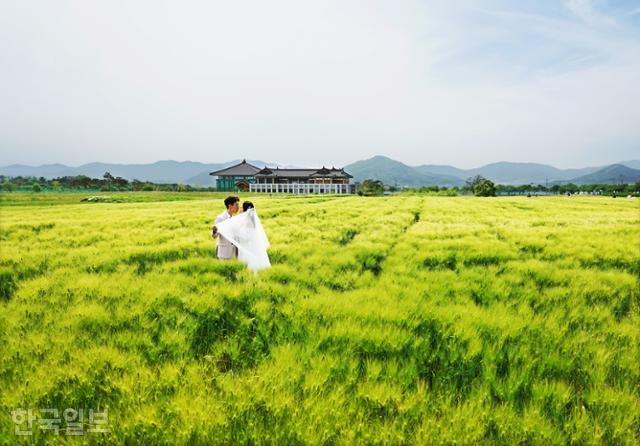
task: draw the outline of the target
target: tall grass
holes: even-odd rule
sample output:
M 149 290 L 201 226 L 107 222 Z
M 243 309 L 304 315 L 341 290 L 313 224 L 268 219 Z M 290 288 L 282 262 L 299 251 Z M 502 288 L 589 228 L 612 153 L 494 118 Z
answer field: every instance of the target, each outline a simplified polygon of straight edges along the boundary
M 0 443 L 17 443 L 9 411 L 18 408 L 108 408 L 111 435 L 85 434 L 83 440 L 91 444 L 370 444 L 640 444 L 640 210 L 637 201 L 589 197 L 506 198 L 407 196 L 389 197 L 252 197 L 270 239 L 272 268 L 254 277 L 240 263 L 216 261 L 209 227 L 222 208 L 219 196 L 176 201 L 71 204 L 64 200 L 48 205 L 0 207 Z M 32 441 L 41 444 L 65 440 L 35 428 Z

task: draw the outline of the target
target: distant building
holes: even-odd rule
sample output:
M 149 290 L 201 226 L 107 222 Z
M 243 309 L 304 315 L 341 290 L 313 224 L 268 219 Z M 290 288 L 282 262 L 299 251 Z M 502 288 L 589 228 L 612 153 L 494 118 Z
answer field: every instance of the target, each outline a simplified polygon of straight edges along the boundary
M 356 194 L 356 186 L 350 182 L 353 176 L 341 169 L 323 167 L 319 169 L 285 169 L 265 167 L 261 169 L 248 163 L 244 159 L 241 163 L 218 171 L 213 172 L 209 174 L 217 176 L 216 185 L 218 190 L 225 191 L 231 191 L 304 194 Z
M 212 172 L 209 173 L 212 175 L 217 176 L 216 183 L 217 190 L 222 191 L 249 191 L 250 185 L 255 182 L 255 174 L 261 170 L 261 169 L 246 162 L 244 159 L 241 163 L 227 168 Z

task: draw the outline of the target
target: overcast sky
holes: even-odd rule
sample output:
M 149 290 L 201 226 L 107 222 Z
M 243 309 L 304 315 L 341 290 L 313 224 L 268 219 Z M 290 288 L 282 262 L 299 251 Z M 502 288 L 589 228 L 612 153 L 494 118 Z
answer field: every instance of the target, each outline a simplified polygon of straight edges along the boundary
M 97 1 L 75 0 L 0 0 L 0 165 L 60 163 L 77 165 L 93 161 L 139 163 L 168 159 L 219 162 L 243 157 L 299 166 L 342 165 L 380 153 L 410 164 L 450 164 L 467 168 L 501 160 L 542 162 L 562 167 L 579 167 L 640 158 L 640 0 L 422 0 L 341 0 L 199 1 L 119 0 Z

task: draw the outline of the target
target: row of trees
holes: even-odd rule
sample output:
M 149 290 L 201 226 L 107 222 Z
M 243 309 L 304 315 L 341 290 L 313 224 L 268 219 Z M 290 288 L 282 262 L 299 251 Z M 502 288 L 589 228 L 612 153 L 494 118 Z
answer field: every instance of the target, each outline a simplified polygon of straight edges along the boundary
M 477 196 L 495 196 L 499 186 L 496 186 L 494 182 L 481 176 L 476 176 L 468 179 L 462 188 L 455 187 L 448 188 L 444 186 L 425 186 L 420 188 L 408 189 L 404 189 L 410 192 L 424 193 L 442 195 L 457 195 L 460 193 L 471 193 Z
M 640 196 L 640 182 L 633 184 L 597 184 L 577 185 L 572 183 L 564 184 L 556 184 L 548 187 L 538 184 L 520 185 L 516 186 L 512 185 L 496 185 L 497 194 L 506 195 L 531 194 L 538 193 L 561 194 L 563 195 L 568 194 L 584 193 L 611 196 L 620 195 L 627 195 Z
M 403 189 L 408 192 L 429 193 L 443 195 L 457 195 L 459 191 L 470 191 L 478 196 L 494 196 L 496 193 L 496 187 L 493 182 L 480 176 L 470 178 L 462 189 L 455 187 L 449 189 L 445 187 L 433 186 L 426 186 L 421 188 L 407 189 Z M 385 185 L 381 180 L 367 179 L 360 184 L 358 190 L 358 194 L 362 196 L 370 196 L 383 195 L 385 191 L 394 192 L 398 190 L 395 186 L 391 186 Z
M 197 187 L 181 184 L 157 184 L 152 182 L 135 180 L 129 181 L 121 177 L 115 177 L 106 171 L 102 178 L 92 178 L 84 175 L 74 176 L 65 176 L 49 180 L 43 177 L 9 177 L 0 175 L 0 191 L 28 190 L 39 192 L 45 190 L 60 191 L 69 190 L 130 191 L 215 191 L 215 187 Z M 520 195 L 540 193 L 549 194 L 566 194 L 585 193 L 614 196 L 619 195 L 629 195 L 640 196 L 640 182 L 633 184 L 592 184 L 586 185 L 564 184 L 557 184 L 547 187 L 539 184 L 515 185 L 497 185 L 492 181 L 481 176 L 476 176 L 468 179 L 463 187 L 427 186 L 419 188 L 406 188 L 402 190 L 409 192 L 437 194 L 442 195 L 457 195 L 461 193 L 471 193 L 477 196 Z M 366 179 L 359 185 L 358 194 L 362 196 L 370 196 L 383 195 L 385 191 L 393 192 L 400 189 L 395 186 L 384 185 L 382 181 L 371 179 Z
M 427 186 L 416 188 L 403 189 L 408 192 L 425 193 L 443 195 L 455 195 L 459 193 L 471 193 L 478 196 L 511 195 L 556 194 L 562 194 L 560 195 L 583 193 L 612 196 L 621 195 L 627 195 L 640 196 L 640 183 L 630 184 L 598 184 L 578 185 L 570 183 L 568 184 L 557 184 L 549 186 L 529 184 L 523 185 L 506 185 L 496 184 L 489 180 L 481 176 L 477 176 L 468 179 L 463 187 Z
M 0 191 L 30 190 L 37 192 L 48 190 L 54 191 L 75 190 L 123 191 L 215 191 L 215 187 L 196 187 L 188 185 L 175 183 L 171 184 L 157 184 L 152 182 L 135 180 L 129 181 L 121 177 L 115 177 L 107 171 L 102 178 L 92 178 L 84 175 L 59 177 L 54 179 L 47 179 L 43 177 L 9 177 L 0 175 Z

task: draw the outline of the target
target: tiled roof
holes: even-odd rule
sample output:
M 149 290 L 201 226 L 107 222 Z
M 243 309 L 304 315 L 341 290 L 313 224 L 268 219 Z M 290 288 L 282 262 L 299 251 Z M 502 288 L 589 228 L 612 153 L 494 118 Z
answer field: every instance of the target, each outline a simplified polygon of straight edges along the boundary
M 223 169 L 209 173 L 209 175 L 222 176 L 226 175 L 231 176 L 250 176 L 256 174 L 261 169 L 246 162 L 244 159 L 242 162 L 236 165 Z
M 222 176 L 226 175 L 231 176 L 247 176 L 266 177 L 305 178 L 317 177 L 324 178 L 353 178 L 350 174 L 346 173 L 343 169 L 337 169 L 333 167 L 330 169 L 323 167 L 320 169 L 307 169 L 271 168 L 265 167 L 261 169 L 248 163 L 244 159 L 243 162 L 233 166 L 217 171 L 209 173 L 211 175 Z
M 332 177 L 346 177 L 350 178 L 353 177 L 342 169 L 328 169 L 324 167 L 320 169 L 291 169 L 269 168 L 265 168 L 256 173 L 255 177 L 279 177 L 298 178 L 323 177 L 327 178 Z
M 288 169 L 270 168 L 268 169 L 264 169 L 256 174 L 256 176 L 265 177 L 295 177 L 304 178 L 308 177 L 317 171 L 317 169 Z

